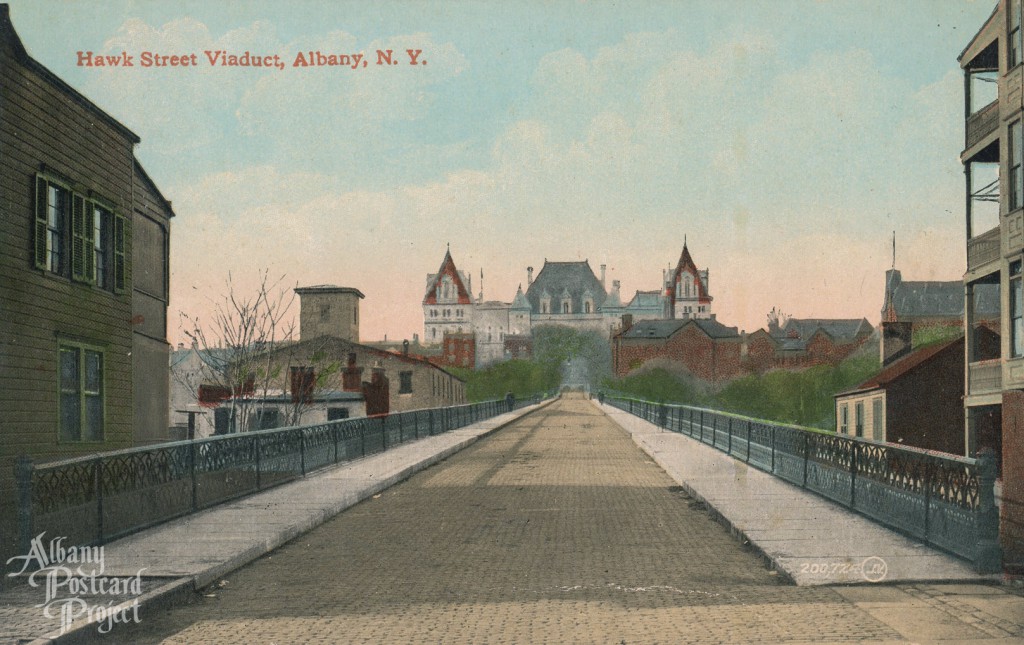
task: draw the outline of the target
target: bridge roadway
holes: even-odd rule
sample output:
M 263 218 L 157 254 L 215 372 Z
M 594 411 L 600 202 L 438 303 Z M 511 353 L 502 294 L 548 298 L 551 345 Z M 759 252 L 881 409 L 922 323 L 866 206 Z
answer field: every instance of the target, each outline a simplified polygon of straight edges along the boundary
M 113 634 L 118 643 L 382 643 L 389 642 L 514 643 L 776 643 L 875 642 L 1024 643 L 1024 600 L 1004 588 L 975 584 L 909 584 L 857 587 L 793 586 L 765 567 L 762 558 L 733 537 L 634 444 L 629 435 L 592 402 L 579 398 L 562 400 L 522 418 L 437 465 L 340 514 L 332 520 L 216 583 L 185 606 L 145 613 L 140 624 Z

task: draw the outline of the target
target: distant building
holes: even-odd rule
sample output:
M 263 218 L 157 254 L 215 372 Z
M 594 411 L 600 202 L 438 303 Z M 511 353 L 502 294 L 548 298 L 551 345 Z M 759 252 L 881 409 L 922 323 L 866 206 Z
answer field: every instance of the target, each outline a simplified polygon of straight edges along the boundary
M 295 293 L 299 296 L 302 303 L 300 314 L 300 326 L 304 331 L 303 338 L 312 338 L 323 336 L 332 336 L 355 342 L 360 341 L 359 324 L 359 301 L 366 297 L 358 289 L 333 285 L 320 285 L 295 289 Z
M 715 382 L 736 377 L 741 371 L 742 340 L 737 328 L 726 326 L 711 318 L 694 318 L 679 320 L 650 320 L 633 323 L 627 318 L 623 329 L 613 337 L 613 372 L 620 377 L 652 360 L 664 359 L 683 367 L 693 375 L 709 382 Z
M 677 319 L 696 318 L 711 318 L 711 305 L 713 298 L 709 295 L 708 280 L 708 270 L 699 270 L 695 264 L 685 243 L 679 260 L 673 272 L 669 275 L 665 285 L 664 317 Z

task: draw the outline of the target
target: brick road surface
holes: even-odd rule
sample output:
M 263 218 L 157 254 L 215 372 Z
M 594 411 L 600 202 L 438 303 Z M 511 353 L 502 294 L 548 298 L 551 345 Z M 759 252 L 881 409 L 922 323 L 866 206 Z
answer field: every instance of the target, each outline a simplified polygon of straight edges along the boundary
M 183 607 L 142 615 L 142 624 L 109 635 L 107 642 L 157 643 L 546 643 L 939 642 L 1024 643 L 1024 599 L 998 588 L 979 586 L 796 587 L 785 584 L 682 492 L 618 427 L 585 399 L 568 399 L 528 416 L 444 462 L 339 515 L 335 519 L 231 575 Z

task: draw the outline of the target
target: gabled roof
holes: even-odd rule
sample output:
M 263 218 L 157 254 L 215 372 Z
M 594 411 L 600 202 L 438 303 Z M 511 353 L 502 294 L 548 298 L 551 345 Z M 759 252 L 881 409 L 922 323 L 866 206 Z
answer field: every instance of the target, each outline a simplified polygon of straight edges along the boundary
M 165 197 L 145 170 L 137 158 L 133 156 L 133 162 L 136 173 L 145 184 L 147 184 L 162 207 L 166 209 L 168 217 L 174 217 L 175 215 L 170 201 Z
M 645 309 L 650 310 L 656 310 L 661 311 L 663 307 L 663 294 L 659 291 L 641 291 L 637 290 L 632 300 L 626 306 L 627 310 Z
M 739 338 L 737 327 L 726 326 L 714 319 L 672 319 L 670 320 L 647 320 L 638 322 L 621 334 L 621 338 L 634 339 L 666 339 L 671 337 L 688 325 L 695 325 L 704 333 L 712 339 Z
M 964 284 L 959 281 L 902 281 L 899 270 L 889 270 L 887 274 L 886 292 L 882 312 L 882 320 L 903 320 L 917 318 L 937 318 L 962 319 L 964 311 Z M 978 284 L 974 287 L 976 300 L 975 315 L 985 317 L 994 316 L 999 313 L 999 294 L 998 285 Z
M 583 294 L 589 289 L 592 294 L 595 311 L 603 305 L 607 296 L 605 291 L 589 264 L 588 260 L 569 262 L 550 262 L 545 260 L 544 266 L 528 289 L 525 295 L 534 312 L 540 312 L 540 302 L 542 291 L 551 294 L 567 294 L 571 300 L 573 313 L 583 311 Z
M 836 398 L 867 391 L 886 388 L 890 384 L 911 372 L 928 364 L 936 356 L 950 352 L 958 352 L 962 357 L 963 351 L 964 336 L 943 343 L 939 343 L 921 348 L 894 362 L 872 377 L 850 390 L 836 394 Z
M 444 276 L 449 276 L 457 292 L 457 300 L 458 304 L 471 304 L 472 300 L 468 289 L 455 265 L 455 264 L 448 249 L 437 273 L 433 275 L 433 279 L 428 283 L 423 302 L 424 305 L 437 304 L 436 288 L 438 284 Z
M 826 333 L 833 339 L 840 342 L 852 340 L 862 335 L 870 334 L 873 328 L 866 319 L 800 319 L 790 318 L 775 336 L 791 340 L 800 340 L 807 341 L 820 331 Z
M 136 145 L 141 140 L 138 136 L 119 121 L 111 116 L 43 65 L 29 55 L 15 29 L 10 17 L 10 6 L 4 2 L 0 7 L 0 31 L 19 61 L 28 68 L 34 71 L 76 103 L 82 106 L 113 127 Z
M 674 302 L 675 298 L 674 286 L 680 279 L 682 272 L 688 272 L 696 278 L 695 283 L 697 291 L 697 297 L 699 302 L 710 303 L 712 299 L 707 292 L 707 286 L 702 272 L 698 269 L 693 260 L 684 241 L 684 245 L 678 262 L 670 283 L 667 289 Z

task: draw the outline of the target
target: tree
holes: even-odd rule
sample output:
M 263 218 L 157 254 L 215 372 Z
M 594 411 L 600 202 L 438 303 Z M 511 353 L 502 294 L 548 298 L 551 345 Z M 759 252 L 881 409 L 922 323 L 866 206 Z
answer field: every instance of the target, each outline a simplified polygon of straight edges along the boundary
M 209 321 L 184 313 L 180 314 L 182 330 L 199 360 L 192 370 L 172 370 L 175 380 L 186 387 L 195 400 L 201 403 L 226 402 L 232 431 L 243 432 L 261 427 L 268 394 L 290 376 L 290 371 L 272 351 L 293 342 L 297 333 L 291 309 L 295 299 L 294 289 L 284 286 L 284 276 L 274 281 L 270 280 L 268 270 L 260 271 L 255 293 L 244 295 L 239 292 L 230 273 L 226 280 L 224 295 L 213 302 Z M 309 400 L 310 396 L 301 396 L 297 406 Z M 298 419 L 299 411 L 294 410 L 292 416 Z

